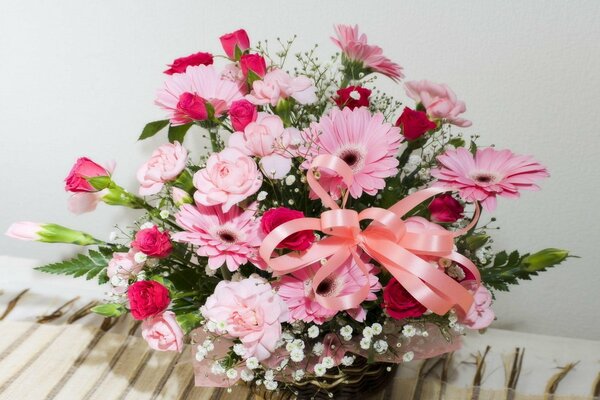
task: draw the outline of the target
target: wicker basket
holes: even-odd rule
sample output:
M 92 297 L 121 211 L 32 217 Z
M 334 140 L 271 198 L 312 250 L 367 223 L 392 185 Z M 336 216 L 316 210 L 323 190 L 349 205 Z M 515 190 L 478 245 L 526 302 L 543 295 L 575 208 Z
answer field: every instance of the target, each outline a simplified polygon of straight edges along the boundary
M 264 386 L 252 386 L 256 400 L 311 400 L 332 399 L 341 400 L 354 399 L 358 395 L 366 393 L 372 394 L 384 388 L 392 379 L 399 364 L 381 363 L 367 363 L 365 358 L 358 357 L 352 367 L 340 367 L 338 374 L 328 374 L 318 378 L 314 377 L 290 384 L 285 387 L 273 392 L 265 390 Z

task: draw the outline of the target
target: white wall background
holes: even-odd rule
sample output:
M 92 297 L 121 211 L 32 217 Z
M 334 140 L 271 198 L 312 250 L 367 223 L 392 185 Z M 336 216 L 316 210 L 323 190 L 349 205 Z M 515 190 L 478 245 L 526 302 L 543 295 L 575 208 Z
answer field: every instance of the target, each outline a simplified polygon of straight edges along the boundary
M 17 220 L 58 222 L 106 238 L 116 222 L 125 220 L 126 211 L 101 205 L 95 213 L 77 217 L 68 214 L 62 181 L 76 157 L 86 155 L 98 161 L 117 160 L 116 180 L 135 191 L 135 170 L 164 138 L 136 144 L 136 138 L 145 123 L 164 116 L 153 104 L 155 89 L 162 84 L 164 66 L 174 58 L 198 51 L 220 52 L 218 35 L 244 26 L 253 40 L 298 35 L 298 50 L 320 42 L 322 54 L 336 51 L 328 39 L 334 23 L 358 23 L 372 42 L 381 45 L 389 57 L 403 65 L 408 79 L 428 79 L 449 84 L 468 105 L 467 117 L 475 122 L 471 130 L 482 135 L 481 143 L 492 143 L 523 153 L 533 153 L 549 167 L 553 177 L 543 183 L 543 192 L 525 194 L 520 201 L 500 200 L 496 215 L 504 228 L 496 234 L 497 246 L 525 250 L 555 246 L 568 248 L 581 257 L 499 296 L 495 306 L 499 319 L 494 326 L 539 333 L 600 339 L 600 267 L 597 253 L 599 244 L 600 152 L 598 100 L 600 95 L 600 2 L 596 1 L 463 1 L 459 2 L 269 1 L 163 1 L 71 0 L 57 1 L 11 0 L 0 4 L 0 230 Z M 0 236 L 0 254 L 54 261 L 76 250 L 70 247 L 18 242 Z M 378 84 L 396 95 L 403 95 L 402 89 L 381 78 Z

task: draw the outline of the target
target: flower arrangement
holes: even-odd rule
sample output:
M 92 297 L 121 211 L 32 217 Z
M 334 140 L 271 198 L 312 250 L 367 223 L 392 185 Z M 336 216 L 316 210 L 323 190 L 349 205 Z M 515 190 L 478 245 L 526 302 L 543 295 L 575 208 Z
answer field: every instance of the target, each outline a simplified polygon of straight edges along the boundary
M 192 344 L 197 385 L 228 387 L 241 380 L 275 391 L 352 365 L 360 359 L 369 363 L 402 363 L 455 350 L 465 329 L 485 329 L 495 318 L 491 307 L 494 290 L 501 290 L 565 260 L 568 251 L 547 248 L 532 254 L 491 250 L 494 217 L 485 225 L 478 224 L 481 210 L 492 213 L 499 197 L 518 198 L 522 189 L 536 190 L 538 180 L 548 176 L 546 168 L 529 156 L 477 145 L 477 135 L 467 139 L 453 129 L 470 127 L 465 105 L 448 86 L 424 80 L 404 82 L 410 107 L 373 88 L 379 74 L 398 82 L 404 78 L 403 68 L 389 59 L 355 27 L 338 25 L 332 41 L 341 50 L 327 62 L 320 62 L 314 50 L 297 54 L 293 72 L 284 69 L 293 41 L 279 42 L 282 48 L 273 54 L 264 42 L 252 47 L 244 29 L 220 37 L 227 62 L 217 69 L 213 54 L 202 52 L 174 60 L 167 70 L 164 84 L 154 102 L 168 114 L 168 119 L 147 123 L 139 139 L 146 139 L 166 128 L 169 142 L 157 148 L 137 172 L 138 196 L 112 181 L 113 165 L 103 166 L 87 158 L 79 158 L 65 180 L 69 209 L 76 214 L 93 211 L 100 202 L 143 210 L 140 218 L 105 241 L 59 225 L 24 222 L 13 224 L 6 234 L 19 239 L 97 246 L 71 260 L 39 267 L 45 272 L 95 278 L 110 288 L 106 303 L 93 308 L 100 315 L 113 318 L 128 312 L 142 322 L 142 335 L 154 350 L 182 351 L 185 342 Z M 207 137 L 213 152 L 184 148 L 185 135 L 195 130 Z

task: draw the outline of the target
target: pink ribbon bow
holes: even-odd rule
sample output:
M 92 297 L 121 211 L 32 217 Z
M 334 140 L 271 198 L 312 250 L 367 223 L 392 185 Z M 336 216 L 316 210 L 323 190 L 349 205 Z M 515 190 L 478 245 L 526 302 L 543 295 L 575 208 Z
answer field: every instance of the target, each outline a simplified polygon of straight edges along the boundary
M 353 176 L 351 168 L 340 158 L 330 155 L 316 156 L 307 172 L 308 184 L 330 210 L 323 212 L 319 218 L 302 218 L 289 221 L 279 226 L 269 233 L 260 247 L 260 255 L 274 272 L 274 276 L 288 274 L 318 262 L 322 264 L 314 276 L 312 283 L 315 299 L 324 307 L 334 310 L 345 310 L 355 308 L 367 298 L 370 289 L 368 268 L 361 259 L 359 249 L 375 260 L 398 280 L 414 298 L 430 310 L 439 315 L 443 315 L 456 306 L 459 312 L 467 313 L 473 301 L 473 296 L 468 290 L 441 270 L 434 267 L 422 257 L 444 258 L 459 263 L 472 273 L 479 285 L 480 275 L 476 267 L 469 259 L 454 251 L 454 238 L 468 231 L 477 221 L 480 212 L 477 206 L 473 220 L 465 229 L 453 232 L 444 229 L 419 232 L 408 232 L 401 217 L 423 201 L 448 190 L 437 188 L 424 189 L 406 197 L 387 209 L 372 207 L 359 212 L 344 208 L 348 195 L 348 190 L 343 194 L 342 209 L 319 183 L 315 171 L 321 168 L 332 170 L 340 176 L 347 187 L 352 184 Z M 364 285 L 356 292 L 343 295 L 320 295 L 319 285 L 334 274 L 350 256 L 367 278 Z M 278 244 L 294 233 L 306 230 L 320 231 L 329 236 L 315 243 L 305 252 L 294 252 L 272 258 L 273 252 Z M 372 221 L 365 230 L 361 230 L 360 223 L 366 220 Z

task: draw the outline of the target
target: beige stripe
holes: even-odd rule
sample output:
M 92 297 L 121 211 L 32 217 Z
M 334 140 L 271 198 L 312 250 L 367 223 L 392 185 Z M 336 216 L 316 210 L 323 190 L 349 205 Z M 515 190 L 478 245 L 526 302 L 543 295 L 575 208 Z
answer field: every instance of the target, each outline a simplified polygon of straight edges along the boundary
M 178 400 L 184 400 L 188 399 L 191 392 L 195 386 L 195 378 L 193 374 L 192 376 L 188 383 L 180 395 L 179 394 Z
M 184 351 L 176 355 L 171 361 L 165 372 L 162 376 L 154 390 L 152 396 L 149 400 L 155 400 L 157 399 L 172 373 L 181 357 Z
M 128 394 L 135 385 L 138 380 L 142 374 L 145 368 L 153 354 L 152 350 L 148 349 L 144 354 L 138 365 L 135 370 L 133 375 L 130 380 L 128 385 L 117 400 L 124 400 Z
M 41 356 L 41 354 L 53 344 L 55 340 L 61 336 L 62 332 L 66 330 L 67 326 L 63 326 L 60 330 L 47 345 L 41 348 L 32 355 L 19 369 L 6 380 L 0 388 L 0 395 L 30 366 Z
M 21 334 L 10 343 L 0 355 L 0 362 L 8 356 L 23 343 L 24 343 L 26 339 L 34 333 L 40 326 L 39 324 L 32 324 L 26 331 Z
M 92 339 L 75 360 L 68 370 L 54 386 L 50 392 L 46 397 L 46 400 L 50 400 L 55 398 L 69 379 L 71 378 L 76 371 L 84 362 L 90 353 L 94 348 L 100 340 L 107 332 L 103 330 L 99 330 Z

